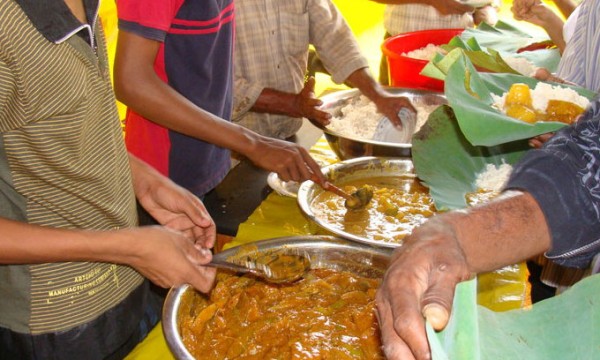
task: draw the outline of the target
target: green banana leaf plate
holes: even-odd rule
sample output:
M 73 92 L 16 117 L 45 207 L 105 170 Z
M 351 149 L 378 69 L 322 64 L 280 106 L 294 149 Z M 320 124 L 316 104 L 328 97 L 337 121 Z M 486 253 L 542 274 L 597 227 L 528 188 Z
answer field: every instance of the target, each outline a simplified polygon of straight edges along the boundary
M 432 112 L 427 121 L 418 132 L 413 135 L 412 142 L 412 158 L 416 175 L 429 189 L 437 209 L 441 211 L 464 208 L 468 205 L 465 199 L 466 194 L 477 190 L 476 183 L 477 175 L 483 172 L 488 164 L 500 165 L 504 163 L 512 165 L 518 161 L 529 148 L 527 141 L 518 141 L 490 147 L 472 145 L 463 135 L 453 111 L 449 106 L 444 105 Z
M 491 48 L 501 52 L 516 53 L 521 49 L 525 48 L 530 45 L 547 41 L 549 37 L 543 32 L 536 32 L 532 33 L 522 30 L 517 26 L 501 20 L 496 23 L 493 27 L 484 22 L 475 28 L 467 28 L 460 36 L 465 42 L 474 37 L 482 48 Z
M 461 130 L 467 140 L 474 145 L 493 146 L 519 140 L 528 139 L 546 133 L 558 130 L 567 125 L 557 122 L 539 122 L 532 124 L 517 120 L 506 115 L 492 106 L 493 102 L 492 93 L 501 96 L 509 90 L 511 85 L 515 83 L 525 83 L 531 88 L 535 87 L 539 81 L 533 78 L 512 74 L 479 73 L 468 58 L 462 55 L 449 67 L 445 82 L 445 94 L 449 104 L 453 109 Z M 584 97 L 591 99 L 595 96 L 594 92 L 578 87 L 561 84 L 560 86 L 571 88 Z

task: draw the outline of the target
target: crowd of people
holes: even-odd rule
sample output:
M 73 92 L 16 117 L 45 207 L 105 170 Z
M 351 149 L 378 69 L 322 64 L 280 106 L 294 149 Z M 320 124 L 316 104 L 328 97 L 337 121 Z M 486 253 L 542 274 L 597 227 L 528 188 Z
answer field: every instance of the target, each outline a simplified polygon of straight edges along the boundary
M 398 111 L 403 108 L 415 111 L 408 99 L 388 93 L 373 77 L 344 18 L 329 0 L 275 2 L 254 0 L 171 1 L 117 0 L 119 30 L 112 88 L 103 32 L 98 24 L 98 0 L 37 1 L 33 0 L 0 0 L 0 291 L 0 359 L 122 359 L 160 319 L 161 297 L 150 289 L 150 283 L 166 288 L 186 283 L 205 293 L 211 289 L 216 272 L 205 265 L 211 260 L 217 227 L 201 201 L 230 171 L 232 152 L 277 175 L 283 180 L 313 180 L 325 187 L 329 185 L 308 150 L 285 140 L 296 133 L 304 117 L 326 126 L 329 120 L 314 92 L 314 78 L 305 79 L 309 46 L 313 45 L 335 82 L 354 85 L 399 127 Z M 517 165 L 502 197 L 484 206 L 437 216 L 416 230 L 396 252 L 377 296 L 385 352 L 389 359 L 430 358 L 423 318 L 439 329 L 447 323 L 455 285 L 481 271 L 491 270 L 542 253 L 556 262 L 575 267 L 587 267 L 600 249 L 595 234 L 599 233 L 598 160 L 600 105 L 596 100 L 576 125 L 561 130 Z M 584 0 L 574 14 L 557 76 L 598 92 L 599 0 Z M 400 26 L 471 26 L 479 21 L 495 22 L 493 5 L 480 10 L 453 0 L 434 2 L 389 1 L 385 24 L 388 32 L 415 30 Z M 543 26 L 539 0 L 515 0 L 515 15 Z M 127 105 L 124 140 L 116 105 L 116 98 Z M 139 226 L 137 204 L 154 219 L 154 226 Z

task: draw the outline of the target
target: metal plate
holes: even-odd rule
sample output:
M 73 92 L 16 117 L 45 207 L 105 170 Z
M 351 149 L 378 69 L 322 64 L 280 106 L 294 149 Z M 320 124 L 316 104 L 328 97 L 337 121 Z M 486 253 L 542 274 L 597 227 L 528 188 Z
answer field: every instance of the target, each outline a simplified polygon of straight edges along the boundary
M 228 249 L 215 255 L 216 257 L 233 258 L 237 255 L 248 256 L 248 248 L 259 253 L 266 253 L 274 251 L 296 253 L 300 252 L 309 258 L 311 262 L 311 268 L 325 268 L 343 271 L 349 271 L 364 277 L 382 277 L 389 263 L 391 251 L 364 245 L 331 236 L 296 236 L 258 241 L 245 246 L 236 247 Z M 171 289 L 167 296 L 163 307 L 162 324 L 164 335 L 168 345 L 176 359 L 183 360 L 190 360 L 194 359 L 184 346 L 180 336 L 177 321 L 181 298 L 186 291 L 193 291 L 190 285 L 183 285 Z
M 322 170 L 326 177 L 333 179 L 335 183 L 341 183 L 368 178 L 410 176 L 414 176 L 414 170 L 412 161 L 408 159 L 372 157 L 364 157 L 343 161 L 323 168 Z M 379 241 L 360 236 L 341 230 L 336 224 L 328 223 L 318 218 L 312 210 L 311 203 L 318 195 L 324 191 L 322 188 L 311 181 L 305 181 L 301 185 L 298 191 L 297 200 L 300 207 L 306 216 L 323 228 L 343 238 L 373 246 L 389 248 L 395 248 L 401 245 L 397 243 Z
M 323 128 L 324 134 L 330 146 L 339 158 L 343 160 L 366 156 L 391 157 L 396 157 L 411 158 L 411 143 L 396 143 L 376 141 L 367 139 L 354 138 L 337 133 L 327 128 Z M 341 117 L 341 108 L 347 105 L 362 95 L 358 89 L 351 89 L 334 92 L 320 97 L 323 102 L 321 109 L 330 113 L 336 117 Z M 445 96 L 441 93 L 430 91 L 424 91 L 412 89 L 392 88 L 385 88 L 389 93 L 407 97 L 417 108 L 420 104 L 425 105 L 441 105 L 447 103 Z
M 279 194 L 283 196 L 296 197 L 298 188 L 300 184 L 294 181 L 282 181 L 279 177 L 277 173 L 271 172 L 267 178 L 267 182 L 270 187 Z

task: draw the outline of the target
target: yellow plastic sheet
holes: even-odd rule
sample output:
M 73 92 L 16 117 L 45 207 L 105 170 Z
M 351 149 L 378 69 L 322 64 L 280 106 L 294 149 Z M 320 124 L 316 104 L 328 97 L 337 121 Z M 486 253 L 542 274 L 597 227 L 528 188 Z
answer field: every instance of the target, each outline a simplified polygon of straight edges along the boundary
M 124 360 L 168 360 L 175 359 L 167 345 L 163 333 L 161 323 L 160 323 L 155 326 L 144 340 L 144 341 L 137 345 L 134 349 Z

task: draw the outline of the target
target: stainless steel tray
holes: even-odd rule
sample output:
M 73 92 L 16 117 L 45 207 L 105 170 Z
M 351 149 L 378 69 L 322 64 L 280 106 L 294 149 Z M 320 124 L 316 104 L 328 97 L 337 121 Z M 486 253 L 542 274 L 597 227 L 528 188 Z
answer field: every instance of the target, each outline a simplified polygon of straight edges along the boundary
M 382 277 L 389 263 L 391 252 L 387 249 L 373 247 L 339 238 L 330 236 L 294 236 L 259 241 L 246 245 L 228 249 L 215 255 L 217 258 L 234 259 L 238 256 L 250 256 L 252 251 L 262 254 L 272 252 L 302 254 L 310 259 L 312 269 L 325 268 L 343 271 L 349 271 L 365 277 Z M 163 308 L 162 321 L 163 332 L 168 345 L 176 359 L 183 360 L 190 360 L 194 359 L 185 347 L 181 339 L 177 322 L 179 308 L 182 296 L 187 291 L 193 291 L 190 285 L 183 285 L 171 289 L 167 295 Z
M 347 160 L 327 166 L 322 169 L 324 174 L 335 182 L 340 183 L 366 178 L 385 177 L 414 176 L 413 162 L 409 159 L 393 158 L 369 157 L 363 157 L 354 159 Z M 368 245 L 389 248 L 395 248 L 401 245 L 396 243 L 373 240 L 365 237 L 356 235 L 342 230 L 335 224 L 329 223 L 318 218 L 311 208 L 311 204 L 315 198 L 325 190 L 311 181 L 305 181 L 300 186 L 297 196 L 297 201 L 304 214 L 320 226 L 334 234 L 347 239 Z
M 339 158 L 343 160 L 366 156 L 389 157 L 399 157 L 410 158 L 412 145 L 409 143 L 397 143 L 383 142 L 346 136 L 326 128 L 322 128 L 325 136 L 330 146 Z M 337 117 L 341 116 L 341 108 L 356 100 L 361 94 L 358 89 L 351 89 L 338 91 L 319 97 L 323 102 L 321 109 L 328 112 Z M 444 94 L 432 91 L 387 87 L 387 90 L 391 93 L 407 97 L 415 104 L 434 105 L 448 104 Z

